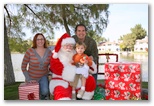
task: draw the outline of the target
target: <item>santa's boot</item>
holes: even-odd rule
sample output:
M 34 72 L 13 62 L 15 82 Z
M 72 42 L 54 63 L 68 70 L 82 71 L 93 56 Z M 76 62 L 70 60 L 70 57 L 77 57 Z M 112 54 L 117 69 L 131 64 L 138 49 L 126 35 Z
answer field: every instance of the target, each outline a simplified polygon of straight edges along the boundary
M 55 86 L 54 93 L 54 100 L 71 100 L 72 92 L 72 87 L 69 86 L 68 88 L 64 88 L 63 86 L 57 86 L 56 88 Z

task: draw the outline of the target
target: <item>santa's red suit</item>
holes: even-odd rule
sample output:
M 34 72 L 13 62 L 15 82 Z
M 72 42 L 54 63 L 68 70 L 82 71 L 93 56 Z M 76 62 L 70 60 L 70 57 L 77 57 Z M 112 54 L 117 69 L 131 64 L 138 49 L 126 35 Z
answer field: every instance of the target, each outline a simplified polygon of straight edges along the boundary
M 76 66 L 71 63 L 73 55 L 75 54 L 74 50 L 65 50 L 62 46 L 62 45 L 69 44 L 75 44 L 75 40 L 66 33 L 65 34 L 61 36 L 61 37 L 58 41 L 56 45 L 53 53 L 51 57 L 50 64 L 50 69 L 52 73 L 52 78 L 49 85 L 50 92 L 53 96 L 55 101 L 56 100 L 71 100 L 72 96 L 72 86 L 70 86 L 70 82 L 73 82 L 75 77 L 75 74 Z M 95 80 L 92 75 L 89 75 L 86 81 L 85 92 L 82 98 L 83 99 L 87 100 L 91 100 L 94 94 L 94 91 L 96 87 L 96 83 Z M 80 78 L 77 85 L 77 89 L 80 89 L 81 85 L 81 83 Z M 94 71 L 90 71 L 93 73 L 97 72 L 95 68 Z M 95 67 L 96 67 L 94 63 L 93 61 L 94 68 Z

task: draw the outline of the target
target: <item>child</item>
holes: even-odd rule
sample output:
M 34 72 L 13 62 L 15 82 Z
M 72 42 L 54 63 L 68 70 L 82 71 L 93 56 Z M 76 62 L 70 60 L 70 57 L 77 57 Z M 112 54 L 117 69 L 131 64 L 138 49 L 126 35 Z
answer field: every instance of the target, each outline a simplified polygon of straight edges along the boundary
M 82 85 L 80 91 L 79 89 L 77 96 L 78 98 L 82 98 L 83 95 L 85 91 L 86 78 L 88 77 L 89 73 L 88 71 L 90 66 L 92 65 L 92 61 L 85 53 L 84 55 L 85 48 L 86 50 L 86 45 L 82 42 L 78 42 L 77 44 L 76 42 L 75 49 L 77 53 L 73 56 L 73 64 L 77 66 L 76 73 L 78 75 L 80 75 L 81 79 L 81 81 Z M 73 85 L 73 92 L 71 93 L 76 93 L 75 92 L 76 83 L 74 87 Z M 79 80 L 77 79 L 75 78 L 75 80 Z M 72 94 L 74 95 L 76 94 Z

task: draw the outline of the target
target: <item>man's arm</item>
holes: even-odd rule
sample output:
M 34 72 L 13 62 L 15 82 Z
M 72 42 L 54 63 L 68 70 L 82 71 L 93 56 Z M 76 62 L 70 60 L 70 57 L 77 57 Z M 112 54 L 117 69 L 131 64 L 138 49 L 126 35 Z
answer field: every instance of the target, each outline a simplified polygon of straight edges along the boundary
M 98 61 L 98 51 L 96 42 L 94 41 L 92 44 L 93 50 L 91 51 L 93 58 L 93 60 L 97 65 Z

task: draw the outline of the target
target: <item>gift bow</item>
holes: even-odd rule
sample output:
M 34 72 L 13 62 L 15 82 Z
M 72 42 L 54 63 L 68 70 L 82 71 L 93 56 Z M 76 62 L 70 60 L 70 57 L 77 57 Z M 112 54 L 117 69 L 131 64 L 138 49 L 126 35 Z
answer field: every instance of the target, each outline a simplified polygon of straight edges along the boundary
M 34 93 L 29 93 L 27 96 L 29 101 L 30 100 L 36 100 L 34 99 L 35 97 Z

